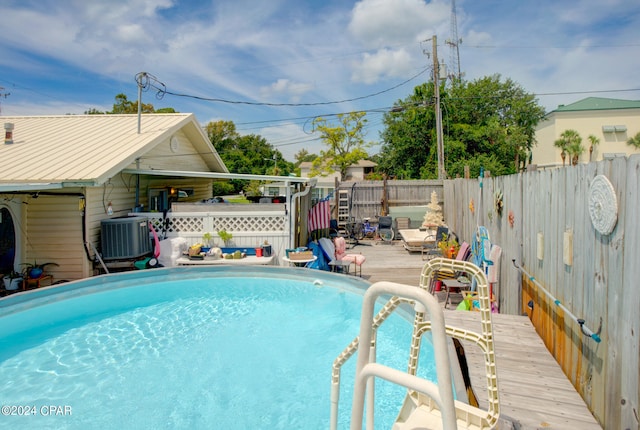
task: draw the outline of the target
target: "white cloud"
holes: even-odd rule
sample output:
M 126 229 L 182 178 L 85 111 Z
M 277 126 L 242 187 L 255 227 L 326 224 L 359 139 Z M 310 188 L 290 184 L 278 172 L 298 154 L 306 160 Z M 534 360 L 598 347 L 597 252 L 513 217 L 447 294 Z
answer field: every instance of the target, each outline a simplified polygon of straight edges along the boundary
M 293 82 L 288 79 L 279 79 L 270 85 L 261 88 L 261 93 L 264 98 L 268 99 L 275 95 L 275 96 L 282 95 L 286 96 L 291 102 L 295 103 L 299 101 L 302 95 L 312 90 L 314 85 L 307 83 L 301 83 Z
M 351 81 L 368 84 L 373 84 L 385 78 L 405 78 L 420 68 L 426 67 L 426 59 L 422 53 L 423 42 L 438 33 L 447 34 L 449 25 L 450 7 L 448 2 L 434 1 L 427 3 L 422 0 L 363 0 L 355 4 L 348 30 L 364 48 L 376 50 L 372 53 L 365 53 L 358 62 L 352 64 Z M 442 36 L 440 45 L 445 42 Z
M 439 27 L 448 22 L 450 11 L 448 2 L 440 1 L 433 1 L 427 4 L 422 0 L 362 0 L 354 6 L 348 29 L 359 42 L 368 49 L 375 49 L 417 42 L 433 35 Z
M 404 49 L 396 50 L 382 49 L 373 54 L 365 53 L 361 61 L 355 64 L 353 68 L 352 79 L 355 82 L 359 82 L 367 84 L 372 84 L 382 78 L 405 77 L 412 73 L 415 69 L 413 63 L 411 55 Z

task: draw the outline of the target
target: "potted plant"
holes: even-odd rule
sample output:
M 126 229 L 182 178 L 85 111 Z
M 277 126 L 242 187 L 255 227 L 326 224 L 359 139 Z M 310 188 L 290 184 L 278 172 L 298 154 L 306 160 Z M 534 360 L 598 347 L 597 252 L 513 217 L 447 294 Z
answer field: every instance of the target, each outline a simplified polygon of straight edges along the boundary
M 209 252 L 211 248 L 211 241 L 213 237 L 211 233 L 207 232 L 202 236 L 203 242 L 203 246 L 201 247 L 201 251 L 204 252 Z
M 437 245 L 440 249 L 442 251 L 442 255 L 447 258 L 455 258 L 457 253 L 459 249 L 459 245 L 454 235 L 450 237 L 445 232 L 440 240 Z
M 18 272 L 12 270 L 9 274 L 5 275 L 3 279 L 4 285 L 5 290 L 9 291 L 13 291 L 18 289 L 23 279 L 22 275 Z
M 233 236 L 231 233 L 229 233 L 224 229 L 217 231 L 219 237 L 224 241 L 225 245 L 225 247 L 229 247 L 230 246 L 230 242 Z
M 32 263 L 23 263 L 24 268 L 23 272 L 27 279 L 37 279 L 41 277 L 44 271 L 44 268 L 49 265 L 60 266 L 54 262 L 40 263 L 40 264 L 35 261 Z

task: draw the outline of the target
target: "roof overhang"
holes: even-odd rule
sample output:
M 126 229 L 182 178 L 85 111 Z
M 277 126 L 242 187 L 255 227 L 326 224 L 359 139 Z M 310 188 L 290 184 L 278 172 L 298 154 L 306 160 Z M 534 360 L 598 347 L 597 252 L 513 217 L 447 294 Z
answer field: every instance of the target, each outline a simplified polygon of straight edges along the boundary
M 64 187 L 62 183 L 13 183 L 9 184 L 0 184 L 0 193 L 6 192 L 23 191 L 35 191 L 46 190 L 61 189 Z
M 288 176 L 262 175 L 229 173 L 192 171 L 151 170 L 135 169 L 123 169 L 123 173 L 139 175 L 162 176 L 185 177 L 219 179 L 238 179 L 247 180 L 270 181 L 280 181 L 286 183 L 308 183 L 314 185 L 316 181 L 315 178 L 298 177 Z

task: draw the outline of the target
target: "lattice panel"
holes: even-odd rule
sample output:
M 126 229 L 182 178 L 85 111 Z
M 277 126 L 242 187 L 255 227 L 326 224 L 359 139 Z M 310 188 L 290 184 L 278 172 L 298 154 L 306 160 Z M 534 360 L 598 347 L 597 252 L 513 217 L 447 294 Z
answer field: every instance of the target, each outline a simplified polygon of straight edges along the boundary
M 218 231 L 224 229 L 229 232 L 256 232 L 254 231 L 270 232 L 283 231 L 285 228 L 285 218 L 281 216 L 262 216 L 258 217 L 238 216 L 231 216 L 229 217 L 216 217 L 213 221 L 213 230 Z
M 223 229 L 231 233 L 252 232 L 280 232 L 285 231 L 286 221 L 286 217 L 281 215 L 275 216 L 264 215 L 254 216 L 239 215 L 227 216 L 217 216 L 199 215 L 185 216 L 168 214 L 166 222 L 166 233 L 184 233 L 203 232 L 207 229 L 206 225 L 212 225 L 211 232 L 216 232 Z M 157 232 L 164 232 L 163 220 L 161 216 L 150 216 L 150 220 Z
M 204 217 L 198 216 L 187 216 L 185 217 L 182 216 L 178 217 L 168 217 L 168 221 L 167 232 L 171 233 L 186 232 L 200 232 L 204 231 Z

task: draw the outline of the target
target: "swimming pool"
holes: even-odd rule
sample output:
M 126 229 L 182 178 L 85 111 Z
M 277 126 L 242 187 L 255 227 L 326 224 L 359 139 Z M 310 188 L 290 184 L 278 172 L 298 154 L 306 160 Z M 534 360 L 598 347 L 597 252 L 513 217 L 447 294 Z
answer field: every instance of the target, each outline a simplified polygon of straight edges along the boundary
M 12 428 L 110 428 L 325 429 L 329 427 L 331 366 L 334 359 L 358 333 L 362 292 L 368 284 L 361 279 L 317 271 L 270 267 L 258 268 L 210 267 L 159 269 L 98 277 L 0 300 L 0 373 L 3 413 L 0 422 Z M 412 324 L 397 315 L 390 318 L 379 331 L 378 361 L 399 369 L 406 370 Z M 390 428 L 403 399 L 403 390 L 382 380 L 376 383 L 376 428 Z M 339 428 L 349 428 L 354 358 L 343 368 Z M 423 341 L 421 376 L 435 381 L 431 345 Z

